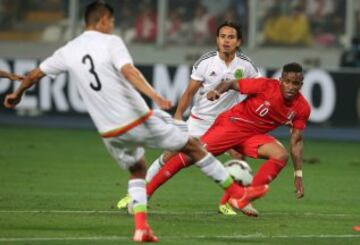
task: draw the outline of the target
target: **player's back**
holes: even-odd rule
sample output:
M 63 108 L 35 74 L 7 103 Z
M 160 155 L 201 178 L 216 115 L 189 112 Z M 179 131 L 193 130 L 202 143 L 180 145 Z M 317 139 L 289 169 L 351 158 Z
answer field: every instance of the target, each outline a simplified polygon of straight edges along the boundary
M 147 114 L 150 110 L 141 96 L 123 76 L 120 72 L 120 68 L 126 64 L 132 64 L 132 59 L 122 41 L 119 37 L 94 31 L 86 31 L 78 37 L 71 41 L 58 51 L 64 61 L 66 68 L 74 79 L 90 114 L 100 132 L 104 133 L 127 125 Z

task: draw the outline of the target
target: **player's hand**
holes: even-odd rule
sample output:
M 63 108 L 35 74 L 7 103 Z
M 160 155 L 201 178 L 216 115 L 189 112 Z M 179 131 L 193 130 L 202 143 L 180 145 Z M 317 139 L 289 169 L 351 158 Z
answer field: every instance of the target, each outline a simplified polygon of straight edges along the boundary
M 15 107 L 21 100 L 21 96 L 19 96 L 19 95 L 15 93 L 11 93 L 11 94 L 6 95 L 4 102 L 4 106 L 7 108 L 15 108 Z
M 284 125 L 288 127 L 289 127 L 289 129 L 290 135 L 292 133 L 293 129 L 293 122 L 291 121 L 287 121 L 287 123 L 286 121 Z
M 25 78 L 22 76 L 20 76 L 16 74 L 10 74 L 9 77 L 9 79 L 15 81 L 16 80 L 21 81 Z
M 174 119 L 174 125 L 181 129 L 181 131 L 186 133 L 190 132 L 188 130 L 188 126 L 186 122 L 182 120 L 180 120 Z
M 300 198 L 304 197 L 304 189 L 302 181 L 302 177 L 299 177 L 295 176 L 294 183 L 295 188 L 296 198 L 300 199 Z
M 164 98 L 160 96 L 157 96 L 154 100 L 154 102 L 158 105 L 160 109 L 164 110 L 168 110 L 171 109 L 172 105 L 171 101 Z
M 211 101 L 215 101 L 215 100 L 219 99 L 220 95 L 220 93 L 218 91 L 214 90 L 210 90 L 207 94 L 207 99 Z

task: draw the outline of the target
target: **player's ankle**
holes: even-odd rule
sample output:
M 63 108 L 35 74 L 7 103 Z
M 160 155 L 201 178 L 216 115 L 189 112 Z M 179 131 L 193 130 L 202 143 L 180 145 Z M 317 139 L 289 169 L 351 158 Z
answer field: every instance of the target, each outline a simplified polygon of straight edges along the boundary
M 226 192 L 231 196 L 229 197 L 236 198 L 241 198 L 243 196 L 244 192 L 244 188 L 238 185 L 234 182 L 226 189 Z

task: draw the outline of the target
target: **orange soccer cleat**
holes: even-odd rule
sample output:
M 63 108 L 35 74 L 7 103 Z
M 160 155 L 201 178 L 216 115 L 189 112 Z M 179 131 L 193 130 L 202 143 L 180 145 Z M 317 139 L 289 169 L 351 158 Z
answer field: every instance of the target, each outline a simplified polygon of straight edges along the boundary
M 244 187 L 244 193 L 242 197 L 238 199 L 234 198 L 230 198 L 229 201 L 229 202 L 233 208 L 239 209 L 241 210 L 246 206 L 253 200 L 254 200 L 263 196 L 267 193 L 269 187 L 267 186 L 269 185 L 260 185 L 262 186 L 257 186 L 253 187 L 253 186 L 248 187 Z
M 351 228 L 355 231 L 360 232 L 360 225 L 356 226 L 353 226 L 353 228 Z
M 158 242 L 158 238 L 155 236 L 150 228 L 146 228 L 148 229 L 136 229 L 133 237 L 133 241 L 141 243 L 144 242 Z

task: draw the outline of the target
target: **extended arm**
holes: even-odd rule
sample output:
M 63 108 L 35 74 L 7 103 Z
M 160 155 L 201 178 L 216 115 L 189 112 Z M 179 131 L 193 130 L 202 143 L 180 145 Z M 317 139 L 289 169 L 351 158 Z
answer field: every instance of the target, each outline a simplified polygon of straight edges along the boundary
M 36 68 L 30 72 L 24 79 L 21 83 L 19 87 L 13 93 L 6 95 L 4 102 L 4 106 L 7 108 L 14 108 L 21 100 L 21 98 L 24 92 L 41 79 L 41 78 L 46 75 L 38 68 Z
M 207 94 L 207 99 L 211 101 L 217 100 L 220 96 L 223 93 L 231 89 L 239 91 L 239 89 L 238 80 L 223 80 L 214 90 L 210 90 Z
M 195 94 L 199 89 L 201 86 L 201 82 L 192 79 L 188 85 L 185 91 L 180 98 L 174 117 L 174 118 L 178 120 L 182 120 L 182 117 L 184 113 L 189 106 Z
M 293 128 L 292 133 L 291 131 L 290 146 L 290 150 L 293 163 L 294 167 L 294 183 L 296 190 L 296 194 L 297 198 L 302 198 L 304 195 L 304 189 L 302 181 L 302 176 L 303 154 L 303 134 L 301 130 Z
M 145 95 L 151 99 L 162 109 L 170 109 L 172 103 L 164 98 L 154 90 L 152 86 L 150 85 L 142 74 L 136 67 L 131 64 L 126 64 L 121 68 L 121 72 L 124 76 L 137 90 Z
M 16 74 L 10 73 L 3 71 L 0 70 L 0 77 L 7 78 L 11 80 L 22 80 L 23 78 L 23 77 Z

